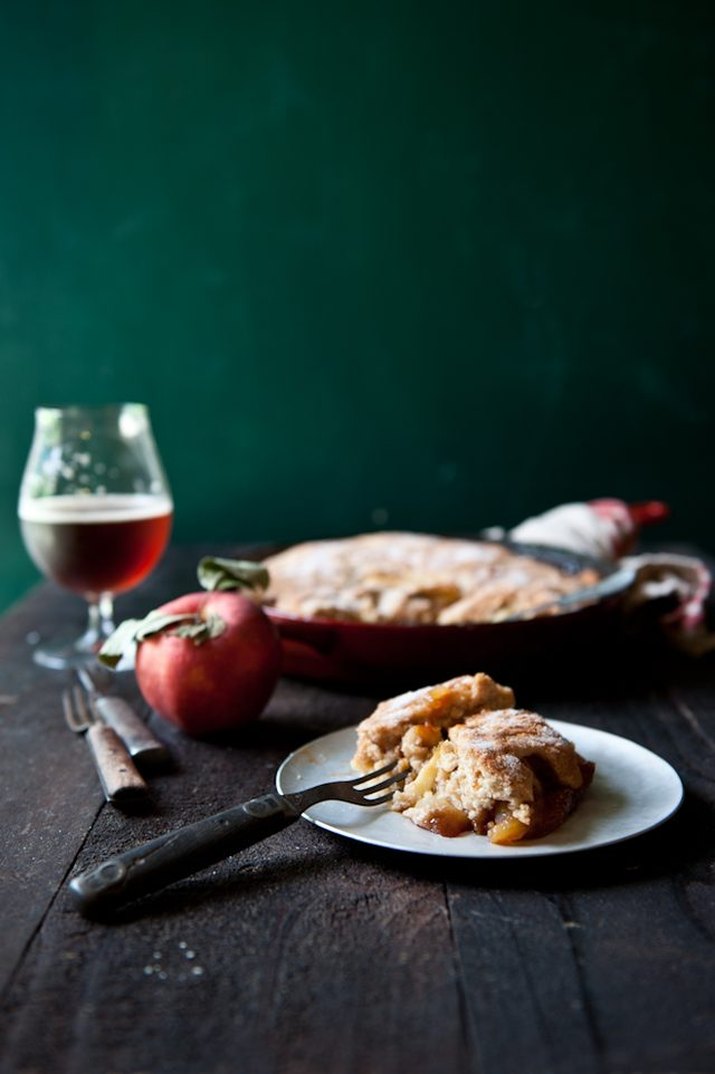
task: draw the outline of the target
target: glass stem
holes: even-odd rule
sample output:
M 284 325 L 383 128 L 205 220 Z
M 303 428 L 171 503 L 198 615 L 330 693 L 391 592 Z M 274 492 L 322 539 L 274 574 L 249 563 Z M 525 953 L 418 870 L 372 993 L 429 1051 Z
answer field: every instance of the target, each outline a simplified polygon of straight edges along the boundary
M 113 599 L 111 593 L 100 594 L 98 600 L 89 600 L 88 605 L 88 619 L 86 631 L 82 640 L 84 648 L 93 649 L 98 647 L 114 631 L 113 612 Z
M 107 638 L 115 630 L 114 618 L 113 597 L 111 593 L 105 593 L 100 596 L 98 604 L 101 623 L 100 629 L 102 638 Z

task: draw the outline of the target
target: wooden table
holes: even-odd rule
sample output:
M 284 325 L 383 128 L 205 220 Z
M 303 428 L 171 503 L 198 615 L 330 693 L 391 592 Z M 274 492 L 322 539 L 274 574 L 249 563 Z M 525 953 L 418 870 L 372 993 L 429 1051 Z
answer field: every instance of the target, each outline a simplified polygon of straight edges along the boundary
M 188 739 L 154 716 L 151 724 L 169 745 L 177 767 L 153 780 L 153 810 L 130 818 L 104 803 L 85 745 L 66 730 L 59 711 L 62 674 L 39 669 L 31 661 L 27 632 L 81 624 L 82 609 L 75 599 L 43 584 L 0 620 L 0 732 L 1 824 L 0 1069 L 4 1074 L 274 1074 L 463 1074 L 603 1074 L 705 1074 L 715 1069 L 713 826 L 715 795 L 715 667 L 712 659 L 600 666 L 578 685 L 559 685 L 519 699 L 550 717 L 584 723 L 629 737 L 661 755 L 678 770 L 686 786 L 686 800 L 676 816 L 651 833 L 608 849 L 514 863 L 462 862 L 370 849 L 300 821 L 280 834 L 123 912 L 112 924 L 90 922 L 77 914 L 67 889 L 67 879 L 117 851 L 271 788 L 274 770 L 288 751 L 322 733 L 357 722 L 371 710 L 376 699 L 284 680 L 261 721 L 247 732 L 204 743 Z M 136 614 L 191 588 L 198 549 L 174 550 L 149 584 L 120 602 L 120 614 Z M 123 690 L 136 697 L 132 675 L 124 675 Z

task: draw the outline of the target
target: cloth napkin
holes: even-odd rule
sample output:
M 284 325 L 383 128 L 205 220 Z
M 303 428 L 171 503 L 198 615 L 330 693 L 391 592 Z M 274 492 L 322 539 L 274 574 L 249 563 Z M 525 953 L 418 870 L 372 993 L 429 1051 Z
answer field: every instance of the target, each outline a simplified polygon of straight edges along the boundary
M 527 519 L 509 531 L 489 530 L 491 536 L 505 536 L 516 542 L 560 548 L 610 561 L 635 571 L 635 582 L 626 599 L 626 611 L 632 614 L 650 608 L 667 640 L 679 649 L 697 656 L 715 649 L 715 634 L 707 628 L 705 608 L 712 584 L 711 572 L 699 558 L 673 553 L 634 553 L 641 526 L 666 517 L 668 508 L 660 503 L 629 505 L 617 499 L 599 499 L 594 501 L 563 504 L 544 513 Z

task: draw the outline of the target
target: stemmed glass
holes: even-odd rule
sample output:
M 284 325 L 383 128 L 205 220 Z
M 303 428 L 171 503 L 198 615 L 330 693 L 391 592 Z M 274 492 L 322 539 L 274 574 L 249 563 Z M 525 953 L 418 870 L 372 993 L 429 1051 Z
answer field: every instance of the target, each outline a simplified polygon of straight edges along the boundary
M 36 410 L 34 435 L 21 485 L 18 513 L 25 547 L 39 570 L 61 586 L 84 597 L 88 606 L 88 625 L 82 636 L 64 643 L 37 647 L 33 654 L 36 663 L 53 668 L 66 668 L 89 662 L 113 628 L 113 595 L 131 589 L 144 579 L 156 565 L 168 544 L 173 516 L 172 498 L 152 433 L 148 410 L 143 404 L 127 403 L 100 407 L 41 407 Z

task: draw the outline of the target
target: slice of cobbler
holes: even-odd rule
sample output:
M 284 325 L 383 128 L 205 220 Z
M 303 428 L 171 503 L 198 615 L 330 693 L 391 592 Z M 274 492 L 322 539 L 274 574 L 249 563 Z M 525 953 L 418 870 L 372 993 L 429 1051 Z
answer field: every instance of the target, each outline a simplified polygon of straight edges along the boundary
M 546 835 L 560 826 L 575 809 L 593 777 L 594 765 L 579 756 L 574 746 L 538 714 L 513 707 L 513 692 L 481 674 L 462 677 L 385 701 L 358 727 L 358 746 L 352 766 L 366 772 L 396 758 L 411 770 L 402 790 L 395 793 L 391 806 L 421 827 L 449 837 L 473 830 L 500 846 Z

